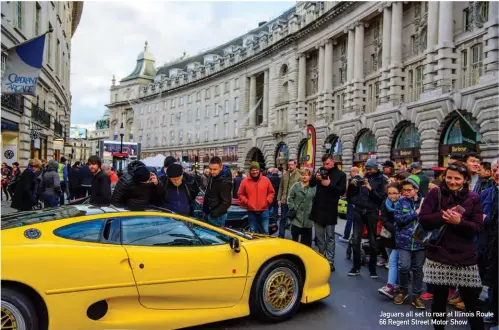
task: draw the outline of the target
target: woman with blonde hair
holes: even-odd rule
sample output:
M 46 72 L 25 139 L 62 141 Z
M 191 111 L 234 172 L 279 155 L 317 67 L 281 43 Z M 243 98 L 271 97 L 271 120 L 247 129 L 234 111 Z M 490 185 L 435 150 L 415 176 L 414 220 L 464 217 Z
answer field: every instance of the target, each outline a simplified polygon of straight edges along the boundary
M 296 183 L 291 187 L 287 202 L 289 208 L 288 217 L 291 222 L 291 229 L 292 239 L 305 245 L 311 246 L 312 240 L 312 232 L 313 222 L 310 218 L 313 202 L 316 192 L 316 187 L 310 187 L 310 181 L 312 174 L 310 169 L 306 168 L 301 171 L 301 181 Z

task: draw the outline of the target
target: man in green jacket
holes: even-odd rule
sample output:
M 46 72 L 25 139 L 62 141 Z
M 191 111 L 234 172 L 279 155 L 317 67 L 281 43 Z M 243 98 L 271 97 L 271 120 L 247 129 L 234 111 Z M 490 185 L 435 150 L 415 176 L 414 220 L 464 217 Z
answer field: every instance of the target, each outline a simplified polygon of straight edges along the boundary
M 277 195 L 278 204 L 281 209 L 281 217 L 279 223 L 279 237 L 284 239 L 285 234 L 287 218 L 287 214 L 289 209 L 287 202 L 290 190 L 294 183 L 300 181 L 301 177 L 299 172 L 296 167 L 296 160 L 288 160 L 288 170 L 282 177 L 280 182 L 278 196 Z

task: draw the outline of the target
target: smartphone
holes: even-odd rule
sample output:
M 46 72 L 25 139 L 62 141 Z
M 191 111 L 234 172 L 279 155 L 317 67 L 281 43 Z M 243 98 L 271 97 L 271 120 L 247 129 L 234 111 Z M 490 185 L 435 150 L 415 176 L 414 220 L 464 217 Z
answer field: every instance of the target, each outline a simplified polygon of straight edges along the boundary
M 462 215 L 464 214 L 465 210 L 462 206 L 458 205 L 455 208 L 454 206 L 454 210 Z

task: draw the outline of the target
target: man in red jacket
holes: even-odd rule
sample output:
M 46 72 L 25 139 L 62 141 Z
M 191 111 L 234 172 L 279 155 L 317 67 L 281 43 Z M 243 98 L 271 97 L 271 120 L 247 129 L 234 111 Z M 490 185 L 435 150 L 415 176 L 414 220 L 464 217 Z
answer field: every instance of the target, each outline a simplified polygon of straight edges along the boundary
M 260 173 L 260 165 L 256 162 L 252 162 L 250 166 L 250 175 L 242 181 L 238 193 L 238 197 L 240 202 L 240 206 L 248 210 L 248 217 L 251 231 L 257 233 L 269 234 L 269 207 L 273 202 L 275 191 L 269 179 Z

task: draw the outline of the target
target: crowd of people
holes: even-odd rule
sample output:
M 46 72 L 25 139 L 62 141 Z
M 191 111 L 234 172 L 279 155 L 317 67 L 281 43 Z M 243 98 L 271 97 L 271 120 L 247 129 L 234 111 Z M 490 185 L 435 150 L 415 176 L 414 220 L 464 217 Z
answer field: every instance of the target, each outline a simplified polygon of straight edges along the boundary
M 252 232 L 269 234 L 269 217 L 274 214 L 279 220 L 279 237 L 284 238 L 288 229 L 293 240 L 309 246 L 315 243 L 319 251 L 329 261 L 331 272 L 335 271 L 335 231 L 339 198 L 345 196 L 347 201 L 347 222 L 341 240 L 351 245 L 353 252 L 353 264 L 348 276 L 361 275 L 361 255 L 364 251 L 369 257 L 367 269 L 371 278 L 377 278 L 377 266 L 388 267 L 388 281 L 378 291 L 396 304 L 403 304 L 412 292 L 411 305 L 418 309 L 426 309 L 423 300 L 433 300 L 431 307 L 435 319 L 442 321 L 448 304 L 475 314 L 468 318 L 471 329 L 482 330 L 484 321 L 497 323 L 498 271 L 497 261 L 499 162 L 483 162 L 477 154 L 471 153 L 462 158 L 452 156 L 445 171 L 432 179 L 427 175 L 419 162 L 398 169 L 392 161 L 386 161 L 379 166 L 375 158 L 367 159 L 362 174 L 357 167 L 351 167 L 349 179 L 336 165 L 334 157 L 328 153 L 322 157 L 322 166 L 315 172 L 309 169 L 298 170 L 295 160 L 289 160 L 286 172 L 275 168 L 263 171 L 258 162 L 251 162 L 248 176 L 241 170 L 234 173 L 217 157 L 212 157 L 206 170 L 199 174 L 187 171 L 174 157 L 167 157 L 160 172 L 152 171 L 139 160 L 128 164 L 126 172 L 119 177 L 110 165 L 101 163 L 99 156 L 91 156 L 86 164 L 76 162 L 70 167 L 62 157 L 60 162 L 32 159 L 25 171 L 21 172 L 17 163 L 10 167 L 2 163 L 2 197 L 12 200 L 12 209 L 30 210 L 42 203 L 46 207 L 64 206 L 65 201 L 89 196 L 91 204 L 124 206 L 132 210 L 154 206 L 187 216 L 194 216 L 194 202 L 199 193 L 203 191 L 202 211 L 206 221 L 213 225 L 224 227 L 233 198 L 238 198 L 240 206 L 248 211 L 249 224 Z M 480 301 L 486 301 L 493 316 L 485 319 L 479 316 Z M 434 329 L 443 329 L 444 325 L 436 325 Z

